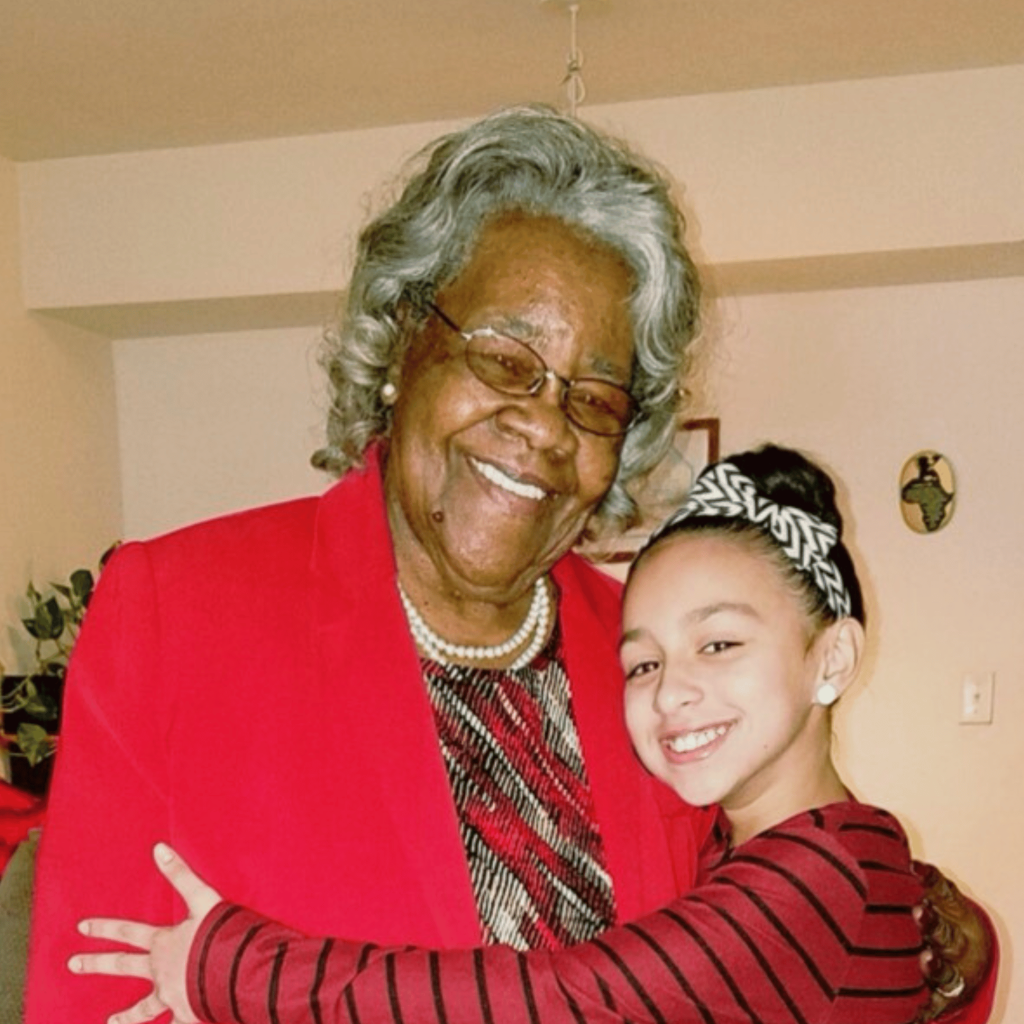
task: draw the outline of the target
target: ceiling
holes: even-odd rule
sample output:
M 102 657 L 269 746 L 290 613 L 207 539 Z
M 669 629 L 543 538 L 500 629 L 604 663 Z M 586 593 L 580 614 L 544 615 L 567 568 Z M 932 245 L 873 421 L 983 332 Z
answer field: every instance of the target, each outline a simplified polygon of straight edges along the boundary
M 534 100 L 565 105 L 562 83 L 569 46 L 569 14 L 562 0 L 146 0 L 0 0 L 0 154 L 15 161 L 318 133 L 392 124 L 476 116 L 505 103 Z M 578 32 L 589 104 L 785 85 L 1024 63 L 1024 1 L 1016 0 L 580 0 Z

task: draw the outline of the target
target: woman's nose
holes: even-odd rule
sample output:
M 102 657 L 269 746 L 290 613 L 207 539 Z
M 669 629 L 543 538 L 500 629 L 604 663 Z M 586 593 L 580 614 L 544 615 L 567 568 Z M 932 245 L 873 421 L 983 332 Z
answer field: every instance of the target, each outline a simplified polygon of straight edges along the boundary
M 567 391 L 565 383 L 554 371 L 547 370 L 541 385 L 533 394 L 509 399 L 509 403 L 503 411 L 502 420 L 506 425 L 524 435 L 533 447 L 550 447 L 569 450 L 575 447 L 576 440 L 573 428 L 564 408 Z

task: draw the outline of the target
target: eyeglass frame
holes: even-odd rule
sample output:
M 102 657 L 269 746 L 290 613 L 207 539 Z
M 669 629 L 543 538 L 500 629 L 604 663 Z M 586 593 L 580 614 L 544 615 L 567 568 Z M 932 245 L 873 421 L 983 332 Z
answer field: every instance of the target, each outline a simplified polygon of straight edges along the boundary
M 638 402 L 627 388 L 613 381 L 596 377 L 565 378 L 550 367 L 540 353 L 526 342 L 488 326 L 467 332 L 457 324 L 434 302 L 428 300 L 423 304 L 431 311 L 450 329 L 466 342 L 466 348 L 463 353 L 467 367 L 476 379 L 498 393 L 514 397 L 536 397 L 547 381 L 553 379 L 562 386 L 559 401 L 559 409 L 573 425 L 589 433 L 603 437 L 624 437 L 636 421 L 639 413 Z M 534 358 L 543 371 L 526 390 L 514 391 L 499 387 L 481 377 L 474 368 L 469 359 L 469 347 L 475 338 L 482 335 L 503 338 L 520 346 Z M 572 407 L 569 402 L 569 395 L 576 386 L 586 382 L 591 382 L 612 388 L 626 396 L 628 400 L 630 413 L 628 420 L 618 431 L 611 433 L 598 430 L 579 422 L 572 413 Z

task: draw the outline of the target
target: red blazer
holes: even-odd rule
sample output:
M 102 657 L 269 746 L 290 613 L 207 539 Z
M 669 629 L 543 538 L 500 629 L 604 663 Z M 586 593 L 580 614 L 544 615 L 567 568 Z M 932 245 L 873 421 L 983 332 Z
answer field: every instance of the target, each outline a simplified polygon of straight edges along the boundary
M 398 598 L 377 459 L 372 452 L 365 470 L 352 473 L 324 495 L 217 519 L 149 542 L 124 544 L 106 568 L 76 649 L 67 689 L 61 742 L 37 870 L 27 997 L 27 1023 L 99 1022 L 146 990 L 141 982 L 71 976 L 64 964 L 82 944 L 74 925 L 85 915 L 113 915 L 162 921 L 180 910 L 149 859 L 153 843 L 167 839 L 225 896 L 307 932 L 347 935 L 377 942 L 451 947 L 479 944 L 479 926 L 459 832 L 417 658 Z M 707 816 L 687 808 L 649 780 L 633 757 L 623 723 L 617 656 L 619 588 L 574 556 L 566 556 L 553 571 L 561 592 L 560 615 L 574 706 L 620 917 L 629 920 L 664 903 L 691 884 Z

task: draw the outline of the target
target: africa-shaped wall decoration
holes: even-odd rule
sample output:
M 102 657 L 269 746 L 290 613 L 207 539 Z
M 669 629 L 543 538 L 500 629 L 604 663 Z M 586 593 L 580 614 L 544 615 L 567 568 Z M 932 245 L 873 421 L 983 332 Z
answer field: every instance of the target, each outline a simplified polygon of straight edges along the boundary
M 956 487 L 952 468 L 948 460 L 939 452 L 924 450 L 915 454 L 905 463 L 900 476 L 900 505 L 903 518 L 910 529 L 922 534 L 933 533 L 945 527 L 952 517 L 955 505 Z

